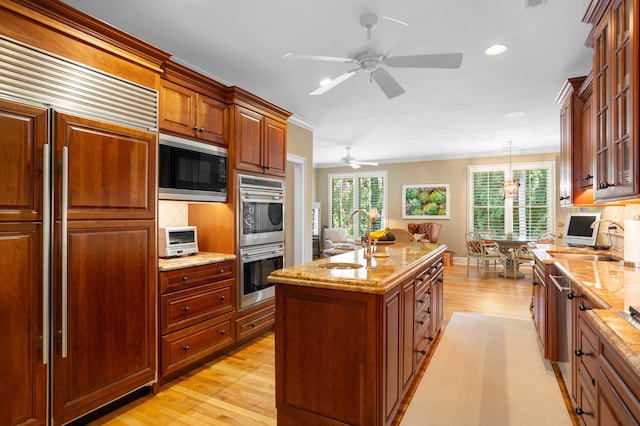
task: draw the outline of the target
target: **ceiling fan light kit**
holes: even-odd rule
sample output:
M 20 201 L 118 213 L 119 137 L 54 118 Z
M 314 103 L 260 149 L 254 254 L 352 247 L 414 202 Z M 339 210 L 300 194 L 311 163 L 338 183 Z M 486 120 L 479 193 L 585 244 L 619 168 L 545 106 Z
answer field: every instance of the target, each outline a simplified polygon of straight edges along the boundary
M 367 30 L 367 44 L 351 52 L 346 58 L 287 53 L 284 58 L 302 59 L 350 63 L 357 65 L 357 68 L 348 71 L 334 78 L 328 83 L 311 92 L 310 95 L 319 95 L 325 93 L 351 77 L 362 71 L 370 73 L 372 79 L 389 99 L 406 92 L 384 67 L 419 68 L 447 68 L 452 69 L 461 67 L 463 53 L 426 54 L 403 56 L 388 56 L 376 52 L 371 45 L 371 32 L 380 19 L 377 14 L 365 13 L 360 18 L 360 25 Z M 383 17 L 397 23 L 408 25 L 404 22 L 389 18 Z

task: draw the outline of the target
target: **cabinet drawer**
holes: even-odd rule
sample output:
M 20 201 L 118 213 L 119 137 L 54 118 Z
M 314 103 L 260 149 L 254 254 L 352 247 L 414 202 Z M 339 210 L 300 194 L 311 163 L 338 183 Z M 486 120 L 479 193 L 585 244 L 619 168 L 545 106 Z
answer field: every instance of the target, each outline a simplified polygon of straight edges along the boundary
M 587 325 L 584 319 L 578 316 L 578 338 L 579 350 L 583 354 L 579 356 L 576 354 L 578 365 L 578 378 L 584 382 L 584 389 L 588 389 L 591 394 L 591 398 L 595 399 L 596 393 L 597 359 L 598 338 L 591 328 Z
M 415 349 L 415 357 L 416 369 L 419 368 L 422 363 L 426 357 L 431 347 L 432 341 L 427 334 L 423 336 L 416 336 Z
M 640 417 L 640 400 L 637 399 L 640 394 L 640 379 L 636 371 L 632 368 L 627 360 L 623 358 L 610 346 L 608 342 L 601 338 L 600 343 L 600 357 L 599 361 L 601 382 L 600 387 L 601 393 L 603 387 L 608 389 L 610 396 L 615 398 L 622 409 L 618 411 L 618 416 L 625 412 L 629 413 L 636 423 Z
M 273 304 L 243 317 L 237 319 L 235 324 L 236 330 L 237 341 L 252 335 L 271 327 L 275 324 L 275 304 Z
M 219 350 L 228 345 L 232 344 L 234 340 L 231 327 L 231 321 L 227 320 L 219 322 L 215 319 L 206 321 L 194 326 L 163 336 L 161 340 L 161 361 L 162 375 L 166 375 Z
M 416 317 L 422 312 L 426 310 L 430 306 L 431 300 L 429 292 L 429 287 L 425 286 L 420 293 L 416 293 L 415 308 L 415 313 Z
M 162 312 L 161 317 L 162 321 L 161 334 L 165 334 L 222 314 L 233 311 L 231 303 L 231 290 L 236 280 L 226 280 L 220 283 L 209 284 L 191 289 L 182 290 L 174 292 L 161 296 Z
M 231 261 L 226 261 L 217 263 L 191 267 L 169 271 L 160 272 L 159 275 L 161 293 L 166 293 L 212 282 L 235 277 L 235 262 Z

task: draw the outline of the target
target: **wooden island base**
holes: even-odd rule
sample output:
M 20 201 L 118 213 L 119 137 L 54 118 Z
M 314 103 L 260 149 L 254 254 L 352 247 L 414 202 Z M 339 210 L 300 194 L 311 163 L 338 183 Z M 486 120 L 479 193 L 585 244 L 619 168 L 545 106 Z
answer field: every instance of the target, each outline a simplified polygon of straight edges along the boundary
M 389 257 L 378 263 L 375 268 L 352 271 L 329 271 L 317 267 L 318 263 L 354 261 L 357 254 L 339 256 L 277 271 L 270 278 L 276 285 L 276 404 L 279 425 L 388 425 L 392 423 L 404 396 L 409 392 L 441 326 L 442 320 L 443 253 L 446 247 L 432 244 L 416 243 L 388 249 Z

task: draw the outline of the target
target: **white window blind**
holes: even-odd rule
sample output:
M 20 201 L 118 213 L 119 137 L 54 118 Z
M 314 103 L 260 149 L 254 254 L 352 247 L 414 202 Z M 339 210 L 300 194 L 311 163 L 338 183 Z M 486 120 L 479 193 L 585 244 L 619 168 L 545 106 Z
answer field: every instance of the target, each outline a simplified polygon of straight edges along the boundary
M 372 231 L 384 228 L 386 220 L 386 186 L 387 176 L 386 172 L 360 172 L 362 173 L 338 174 L 330 174 L 328 178 L 330 191 L 329 198 L 329 227 L 344 228 L 348 230 L 349 235 L 356 237 L 366 235 L 367 223 L 365 215 L 361 214 L 355 215 L 353 224 L 348 224 L 350 214 L 357 209 L 368 211 L 372 208 L 376 208 L 381 215 L 372 226 Z
M 526 163 L 513 164 L 511 176 L 509 174 L 509 164 L 502 165 L 468 166 L 469 195 L 469 231 L 484 232 L 491 232 L 497 234 L 513 233 L 514 237 L 534 238 L 541 233 L 553 229 L 554 215 L 552 195 L 555 191 L 554 163 L 550 162 Z M 505 199 L 502 189 L 504 181 L 512 177 L 519 182 L 520 186 L 518 194 L 514 197 Z

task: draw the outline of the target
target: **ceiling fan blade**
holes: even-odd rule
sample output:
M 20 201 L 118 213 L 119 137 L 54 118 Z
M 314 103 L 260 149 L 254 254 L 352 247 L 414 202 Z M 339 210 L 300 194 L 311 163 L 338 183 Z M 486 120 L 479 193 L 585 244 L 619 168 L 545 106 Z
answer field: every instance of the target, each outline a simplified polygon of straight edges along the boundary
M 380 165 L 376 162 L 371 162 L 357 161 L 357 164 L 361 165 L 372 166 L 377 166 Z
M 462 62 L 463 57 L 463 53 L 451 53 L 447 54 L 430 54 L 388 57 L 385 62 L 388 66 L 395 67 L 407 67 L 430 68 L 459 68 Z
M 405 92 L 405 91 L 389 73 L 383 68 L 379 68 L 373 72 L 372 76 L 378 85 L 389 99 L 398 96 Z
M 354 161 L 351 161 L 347 163 L 349 167 L 351 167 L 353 169 L 357 169 L 361 167 L 359 163 Z
M 360 68 L 344 73 L 337 77 L 331 80 L 328 84 L 321 86 L 317 89 L 310 93 L 310 95 L 319 95 L 324 93 L 346 80 L 359 72 Z
M 326 61 L 338 62 L 347 63 L 352 63 L 353 61 L 349 58 L 336 57 L 328 56 L 313 55 L 299 54 L 291 53 L 291 52 L 284 55 L 285 59 L 291 58 L 292 59 L 315 60 Z

